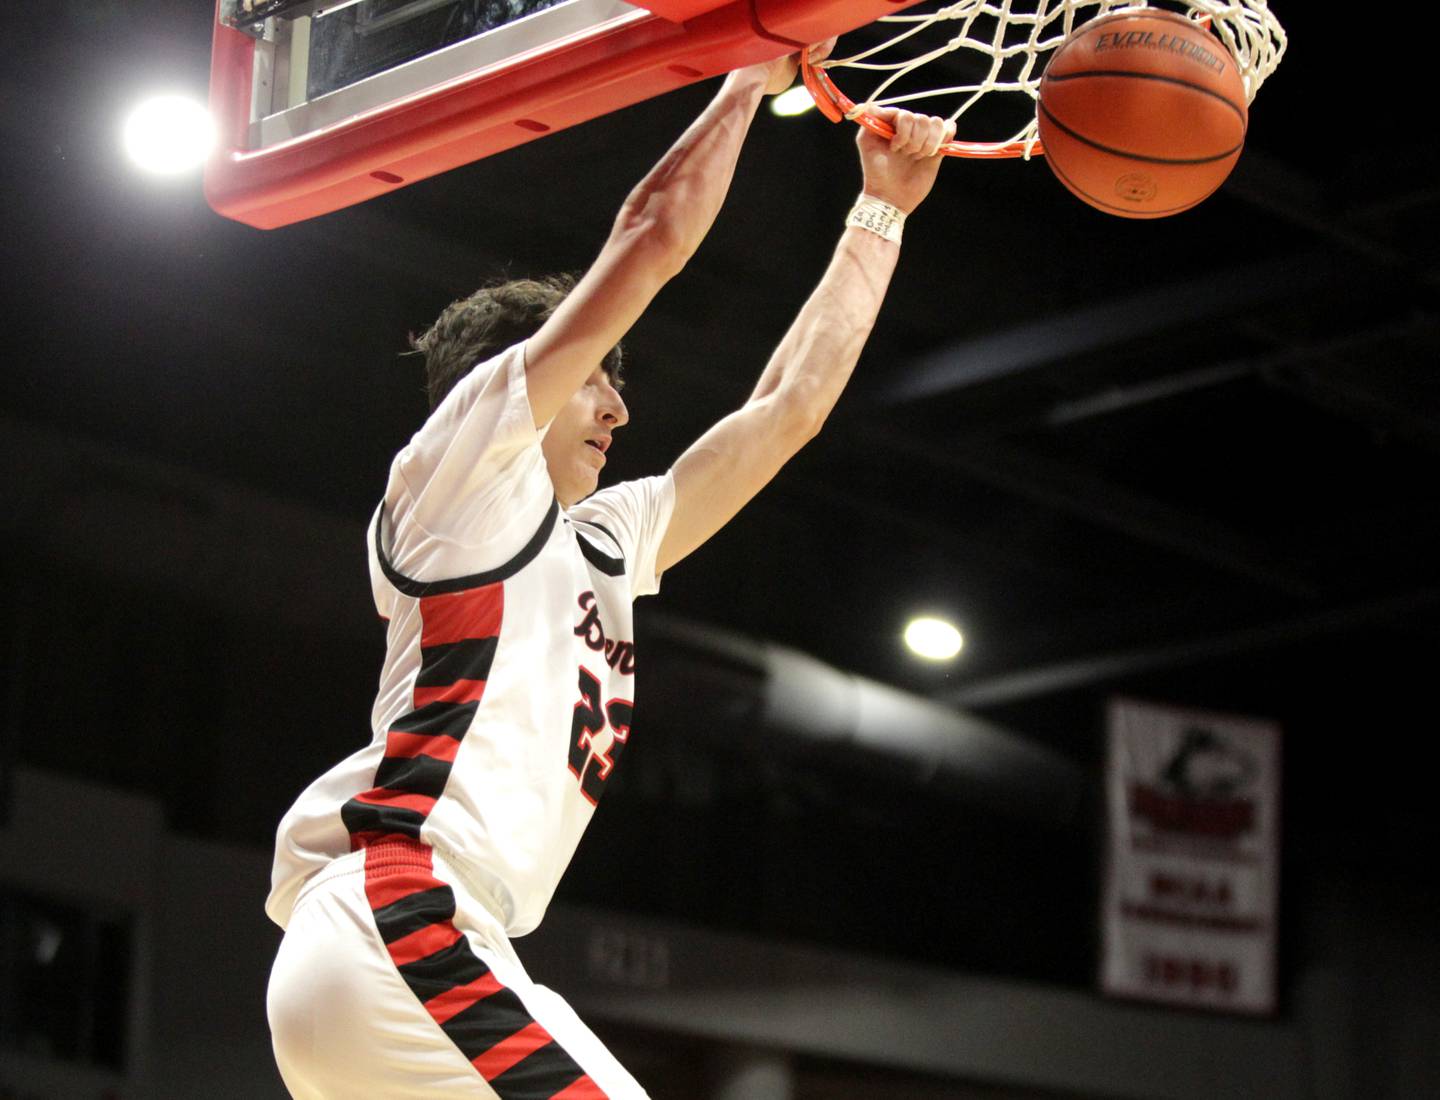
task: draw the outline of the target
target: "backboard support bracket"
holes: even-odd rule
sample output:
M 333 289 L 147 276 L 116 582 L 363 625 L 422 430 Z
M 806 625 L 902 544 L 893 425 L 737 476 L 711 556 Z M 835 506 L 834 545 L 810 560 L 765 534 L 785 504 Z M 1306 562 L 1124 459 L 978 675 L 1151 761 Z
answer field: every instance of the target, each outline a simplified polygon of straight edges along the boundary
M 266 20 L 273 18 L 287 20 L 332 13 L 361 2 L 363 0 L 220 0 L 219 21 L 225 25 L 256 37 L 260 35 Z

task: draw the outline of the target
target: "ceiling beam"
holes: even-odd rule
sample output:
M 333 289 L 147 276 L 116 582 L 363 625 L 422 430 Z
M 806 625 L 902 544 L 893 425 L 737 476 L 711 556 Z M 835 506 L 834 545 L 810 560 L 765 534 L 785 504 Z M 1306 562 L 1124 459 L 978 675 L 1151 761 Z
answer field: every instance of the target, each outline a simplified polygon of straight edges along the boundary
M 1357 225 L 1357 221 L 1372 219 L 1384 208 L 1379 202 L 1358 209 L 1353 216 L 1343 211 L 1336 211 L 1328 204 L 1323 187 L 1310 177 L 1257 150 L 1247 150 L 1224 186 L 1227 193 L 1309 232 L 1379 266 L 1404 274 L 1422 288 L 1432 300 L 1440 287 L 1440 275 L 1402 249 L 1392 245 Z M 1414 193 L 1401 197 L 1402 204 L 1415 201 Z
M 282 628 L 344 633 L 373 630 L 375 618 L 364 570 L 354 566 L 364 547 L 364 518 L 339 516 L 116 447 L 0 415 L 0 460 L 7 469 L 26 471 L 26 476 L 0 479 L 0 526 L 11 552 L 63 563 L 96 577 L 161 591 L 217 613 L 264 620 Z
M 1128 387 L 1113 387 L 1054 405 L 1041 419 L 1047 427 L 1056 427 L 1149 404 L 1231 382 L 1252 375 L 1277 386 L 1283 386 L 1285 378 L 1304 370 L 1307 364 L 1349 356 L 1385 342 L 1429 335 L 1440 330 L 1440 319 L 1424 313 L 1396 322 L 1387 322 L 1335 338 L 1296 344 L 1267 333 L 1278 345 L 1277 350 L 1265 354 L 1238 358 L 1198 369 L 1157 376 Z
M 1345 377 L 1302 361 L 1292 363 L 1277 362 L 1260 371 L 1260 376 L 1268 385 L 1296 396 L 1339 417 L 1361 424 L 1382 435 L 1393 436 L 1433 454 L 1440 454 L 1440 425 L 1429 411 L 1404 404 L 1401 399 L 1382 393 L 1369 376 L 1350 374 Z M 1440 319 L 1426 314 L 1401 325 L 1385 326 L 1374 331 L 1375 339 L 1333 342 L 1331 347 L 1306 357 L 1312 364 L 1317 361 L 1340 365 L 1343 358 L 1383 338 L 1397 340 L 1434 334 L 1440 330 Z M 1417 356 L 1416 371 L 1428 371 L 1429 367 L 1424 358 Z
M 972 478 L 1053 509 L 1182 556 L 1248 579 L 1302 600 L 1317 596 L 1316 583 L 1296 571 L 1288 559 L 1254 539 L 1207 519 L 1125 488 L 1070 463 L 1046 458 L 1000 441 L 990 441 L 982 447 L 939 447 L 893 431 L 875 432 L 875 441 L 923 466 Z
M 1301 599 L 1317 595 L 1316 582 L 1296 570 L 1292 561 L 1249 536 L 1126 489 L 1073 465 L 1043 458 L 994 439 L 981 446 L 957 445 L 940 449 L 898 432 L 869 430 L 871 441 L 935 469 L 954 472 L 1146 543 L 1247 578 Z M 1387 341 L 1422 336 L 1436 330 L 1436 319 L 1420 315 L 1327 340 L 1282 347 L 1273 352 L 1156 378 L 1129 387 L 1115 388 L 1053 406 L 1042 418 L 1046 426 L 1055 427 L 1170 398 L 1255 375 L 1351 418 L 1361 419 L 1429 449 L 1440 449 L 1440 430 L 1425 416 L 1397 406 L 1366 388 L 1304 369 L 1308 363 L 1351 355 Z
M 1170 646 L 1147 647 L 1096 655 L 996 676 L 939 693 L 936 697 L 955 706 L 973 708 L 1011 703 L 1168 669 L 1192 666 L 1209 661 L 1301 642 L 1358 628 L 1401 622 L 1407 617 L 1440 604 L 1440 588 L 1432 586 L 1334 608 L 1256 627 L 1184 641 Z
M 1049 314 L 1043 319 L 994 334 L 959 342 L 922 357 L 896 373 L 895 381 L 878 391 L 878 399 L 886 405 L 899 405 L 960 390 L 1023 373 L 1181 325 L 1254 308 L 1270 302 L 1299 297 L 1352 278 L 1355 274 L 1324 253 L 1287 256 L 1229 269 L 1202 278 L 1145 291 L 1079 309 Z

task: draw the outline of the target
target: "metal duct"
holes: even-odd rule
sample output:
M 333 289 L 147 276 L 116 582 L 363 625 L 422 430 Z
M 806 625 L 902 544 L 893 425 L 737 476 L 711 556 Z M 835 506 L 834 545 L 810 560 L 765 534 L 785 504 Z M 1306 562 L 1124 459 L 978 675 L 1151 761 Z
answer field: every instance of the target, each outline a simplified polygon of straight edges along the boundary
M 729 718 L 744 716 L 767 732 L 789 738 L 791 751 L 823 751 L 831 764 L 884 768 L 904 781 L 946 789 L 969 803 L 1016 818 L 1054 825 L 1071 824 L 1089 784 L 1085 772 L 1070 760 L 1010 730 L 966 712 L 841 670 L 795 650 L 653 613 L 644 620 L 656 642 L 650 652 L 663 666 L 664 693 L 725 699 L 722 708 Z

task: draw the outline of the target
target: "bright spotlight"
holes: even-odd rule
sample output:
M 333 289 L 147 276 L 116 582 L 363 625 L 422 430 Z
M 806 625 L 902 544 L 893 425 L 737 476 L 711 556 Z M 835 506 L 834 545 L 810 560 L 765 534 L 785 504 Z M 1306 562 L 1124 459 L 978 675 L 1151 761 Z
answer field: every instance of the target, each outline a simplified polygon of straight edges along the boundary
M 904 634 L 905 643 L 915 654 L 929 660 L 947 660 L 956 656 L 962 647 L 963 639 L 959 631 L 950 623 L 934 618 L 916 618 L 907 625 Z
M 772 113 L 781 117 L 791 117 L 800 115 L 815 107 L 815 101 L 802 82 L 771 98 L 770 105 Z
M 132 111 L 124 126 L 124 145 L 131 159 L 144 170 L 158 174 L 177 174 L 200 166 L 208 154 L 214 139 L 213 125 L 207 110 L 194 100 L 178 95 L 165 95 L 144 101 Z

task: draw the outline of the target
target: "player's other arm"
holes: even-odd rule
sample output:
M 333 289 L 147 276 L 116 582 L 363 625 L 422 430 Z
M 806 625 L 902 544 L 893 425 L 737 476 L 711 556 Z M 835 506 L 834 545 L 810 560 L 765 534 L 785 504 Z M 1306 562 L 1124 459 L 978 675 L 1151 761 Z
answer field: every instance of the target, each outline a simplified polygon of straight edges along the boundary
M 795 59 L 783 59 L 730 73 L 713 101 L 626 198 L 598 258 L 557 310 L 526 345 L 526 381 L 535 426 L 547 424 L 637 320 L 662 286 L 683 268 L 710 228 L 727 193 L 742 144 L 762 95 L 783 90 L 794 79 Z
M 823 425 L 849 378 L 876 319 L 899 257 L 899 244 L 861 227 L 847 226 L 824 275 L 773 354 L 747 403 L 710 429 L 682 455 L 673 468 L 676 496 L 674 511 L 656 558 L 660 572 L 684 558 L 728 522 Z M 931 190 L 941 159 L 936 150 L 953 135 L 955 125 L 936 118 L 887 109 L 878 113 L 896 126 L 896 137 L 887 143 L 861 127 L 857 139 L 864 176 L 864 194 L 911 213 Z

